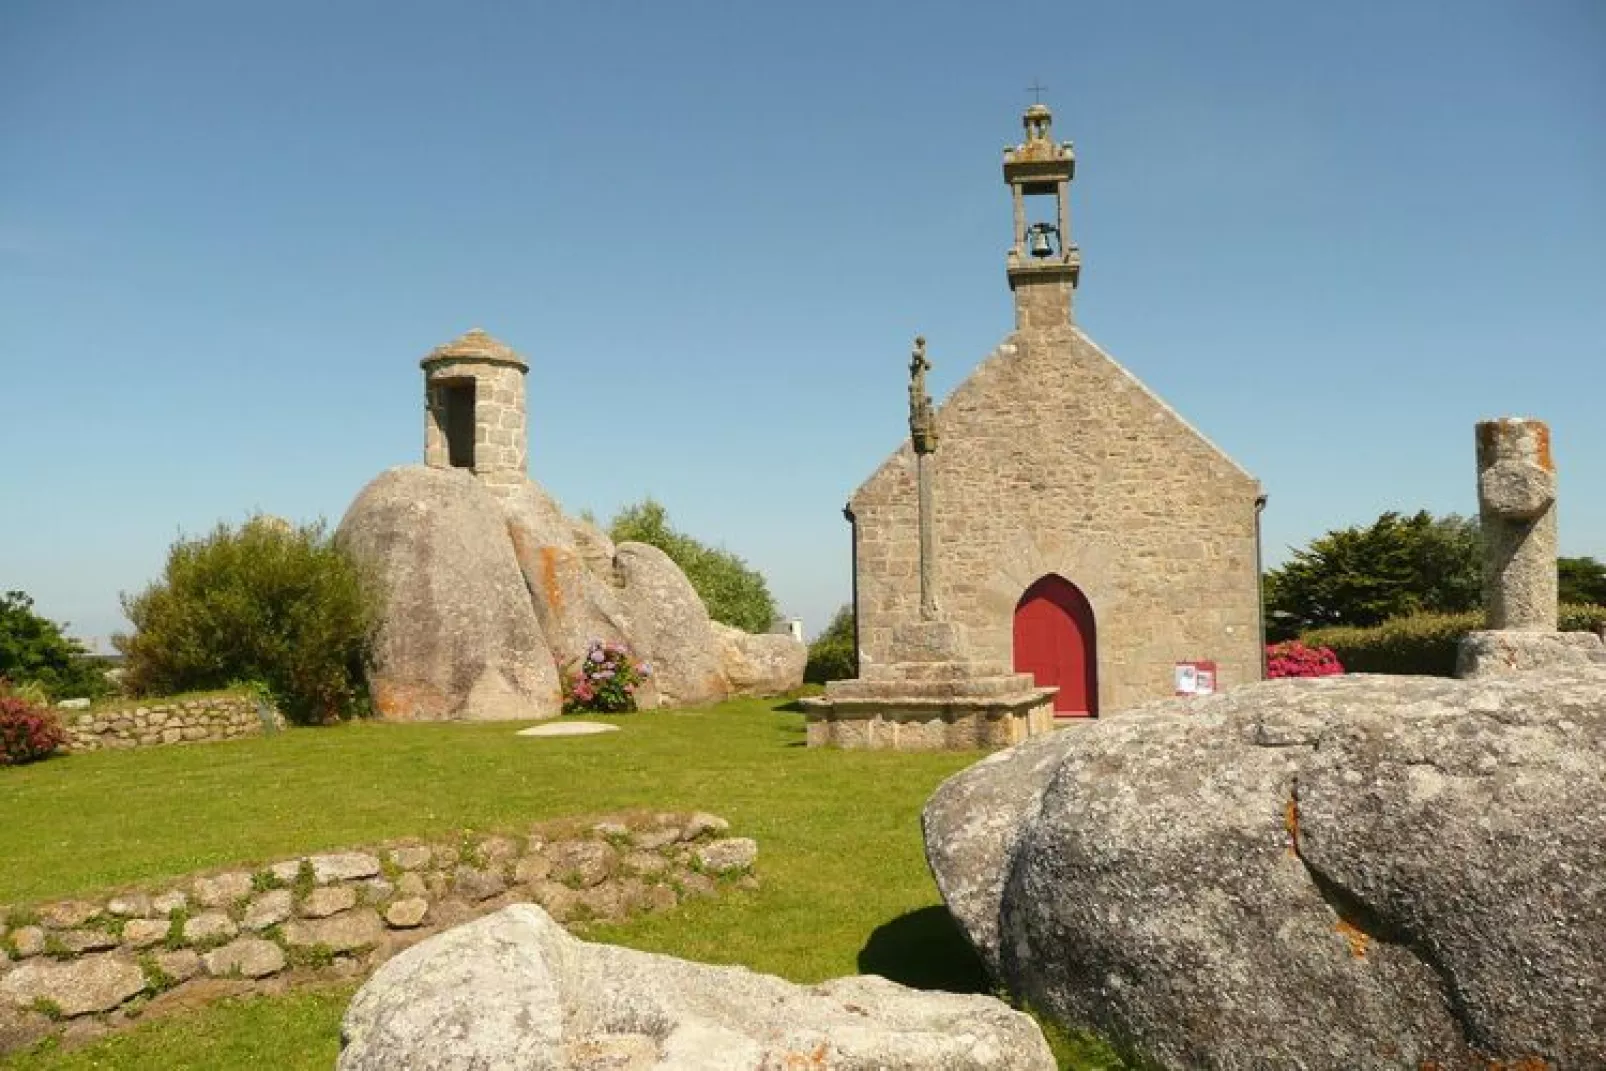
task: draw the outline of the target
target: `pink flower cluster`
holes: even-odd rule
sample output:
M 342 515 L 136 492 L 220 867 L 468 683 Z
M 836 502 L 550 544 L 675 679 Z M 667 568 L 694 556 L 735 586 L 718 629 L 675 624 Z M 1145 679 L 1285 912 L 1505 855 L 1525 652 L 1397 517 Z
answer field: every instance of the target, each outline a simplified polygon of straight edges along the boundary
M 1319 677 L 1344 674 L 1344 669 L 1334 652 L 1330 648 L 1319 646 L 1308 646 L 1297 639 L 1267 646 L 1267 677 L 1272 678 Z
M 0 694 L 0 765 L 16 765 L 48 757 L 67 742 L 66 735 L 52 712 L 14 696 Z
M 563 673 L 565 690 L 564 712 L 590 712 L 613 713 L 635 710 L 635 693 L 642 680 L 652 675 L 649 664 L 635 662 L 628 647 L 594 638 L 583 656 L 565 668 Z

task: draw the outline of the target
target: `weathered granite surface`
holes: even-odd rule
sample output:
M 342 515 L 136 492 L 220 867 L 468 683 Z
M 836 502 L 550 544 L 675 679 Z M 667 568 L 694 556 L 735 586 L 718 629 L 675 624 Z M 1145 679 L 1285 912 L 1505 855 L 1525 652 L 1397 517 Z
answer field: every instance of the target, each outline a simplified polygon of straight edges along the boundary
M 375 1071 L 403 1067 L 424 1071 L 497 1067 L 679 1071 L 832 1068 L 890 1071 L 1052 1071 L 1056 1064 L 1035 1022 L 992 997 L 916 991 L 874 976 L 843 978 L 809 988 L 737 967 L 711 966 L 572 938 L 534 905 L 518 905 L 427 941 L 385 964 L 354 998 L 343 1023 L 340 1071 Z
M 808 656 L 807 647 L 784 634 L 754 634 L 714 621 L 712 627 L 719 646 L 721 666 L 734 696 L 774 696 L 796 689 L 801 685 Z
M 495 498 L 468 471 L 410 466 L 391 469 L 372 481 L 359 495 L 340 524 L 337 538 L 369 570 L 383 592 L 384 608 L 374 645 L 370 678 L 376 712 L 391 720 L 524 719 L 556 713 L 562 708 L 558 669 L 541 632 Z
M 1000 981 L 1053 1018 L 1131 1045 L 1161 1066 L 1181 1068 L 1276 1066 L 1315 1068 L 1519 1066 L 1606 1067 L 1606 778 L 1606 673 L 1584 671 L 1474 680 L 1361 676 L 1268 682 L 1189 702 L 1165 701 L 1036 740 L 972 767 L 940 786 L 924 813 L 929 860 L 949 907 Z
M 1469 633 L 1458 642 L 1456 677 L 1469 678 L 1537 671 L 1584 670 L 1595 666 L 1606 670 L 1606 640 L 1592 632 L 1551 632 L 1482 630 Z

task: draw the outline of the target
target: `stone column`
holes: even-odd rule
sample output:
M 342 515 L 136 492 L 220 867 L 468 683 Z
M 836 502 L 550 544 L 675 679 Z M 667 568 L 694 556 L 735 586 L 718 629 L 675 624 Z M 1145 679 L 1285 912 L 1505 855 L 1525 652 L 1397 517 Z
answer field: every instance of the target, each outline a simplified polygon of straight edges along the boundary
M 935 620 L 939 614 L 936 599 L 936 570 L 933 526 L 934 522 L 934 510 L 932 480 L 932 453 L 917 451 L 919 548 L 920 612 L 922 620 Z
M 1484 547 L 1484 599 L 1488 628 L 1498 630 L 1555 632 L 1558 607 L 1556 480 L 1547 425 L 1535 419 L 1505 418 L 1476 425 L 1479 503 Z
M 1556 481 L 1548 427 L 1539 420 L 1508 418 L 1478 423 L 1476 433 L 1481 528 L 1485 546 L 1484 589 L 1487 629 L 1470 633 L 1459 643 L 1456 675 L 1465 679 L 1534 671 L 1573 672 L 1590 667 L 1606 670 L 1606 643 L 1591 632 L 1558 632 L 1558 594 L 1556 512 Z
M 1068 182 L 1062 181 L 1056 184 L 1057 216 L 1058 236 L 1060 253 L 1062 260 L 1069 251 L 1070 239 L 1068 197 Z
M 917 337 L 910 361 L 909 418 L 912 446 L 916 457 L 918 505 L 920 607 L 921 621 L 935 621 L 939 615 L 936 599 L 936 571 L 934 538 L 933 457 L 939 443 L 932 400 L 926 390 L 926 373 L 932 367 L 926 355 L 924 337 Z
M 1022 188 L 1018 185 L 1012 185 L 1014 218 L 1014 239 L 1012 250 L 1017 257 L 1025 257 L 1026 213 Z

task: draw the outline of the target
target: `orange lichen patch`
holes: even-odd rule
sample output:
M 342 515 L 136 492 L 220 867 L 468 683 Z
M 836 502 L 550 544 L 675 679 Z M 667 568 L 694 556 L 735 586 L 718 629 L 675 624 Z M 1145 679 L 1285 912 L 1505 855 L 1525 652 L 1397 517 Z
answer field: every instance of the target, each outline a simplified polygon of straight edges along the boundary
M 1476 427 L 1480 464 L 1494 462 L 1498 457 L 1515 452 L 1522 441 L 1532 435 L 1534 447 L 1534 462 L 1547 472 L 1555 472 L 1550 430 L 1547 424 L 1539 420 L 1514 418 L 1502 418 L 1478 423 Z
M 427 685 L 407 684 L 384 680 L 380 680 L 373 683 L 372 694 L 375 710 L 382 719 L 389 721 L 403 721 L 426 720 L 431 717 L 439 717 L 445 711 L 445 699 L 437 690 Z
M 1285 827 L 1290 837 L 1290 842 L 1288 850 L 1290 854 L 1297 854 L 1298 848 L 1299 824 L 1298 797 L 1290 796 L 1285 805 L 1284 812 Z
M 810 1053 L 788 1052 L 783 1056 L 783 1065 L 786 1071 L 822 1071 L 829 1066 L 827 1062 L 828 1054 L 827 1043 L 822 1043 Z
M 1340 919 L 1335 925 L 1335 931 L 1347 941 L 1353 958 L 1365 959 L 1370 937 L 1363 931 L 1346 920 Z
M 550 546 L 542 546 L 539 551 L 543 591 L 550 606 L 555 613 L 561 613 L 563 608 L 563 598 L 557 572 L 558 567 L 557 556 L 560 548 Z
M 1546 1060 L 1536 1056 L 1527 1056 L 1513 1061 L 1491 1060 L 1488 1065 L 1489 1071 L 1552 1071 L 1553 1065 Z

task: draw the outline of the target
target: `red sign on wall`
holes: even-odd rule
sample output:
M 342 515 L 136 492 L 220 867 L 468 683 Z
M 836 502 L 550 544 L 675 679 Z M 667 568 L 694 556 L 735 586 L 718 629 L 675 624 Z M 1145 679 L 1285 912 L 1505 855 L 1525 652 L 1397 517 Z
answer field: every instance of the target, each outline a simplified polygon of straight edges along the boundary
M 1215 661 L 1189 661 L 1175 663 L 1175 695 L 1180 696 L 1194 696 L 1215 694 L 1217 684 L 1217 667 Z

